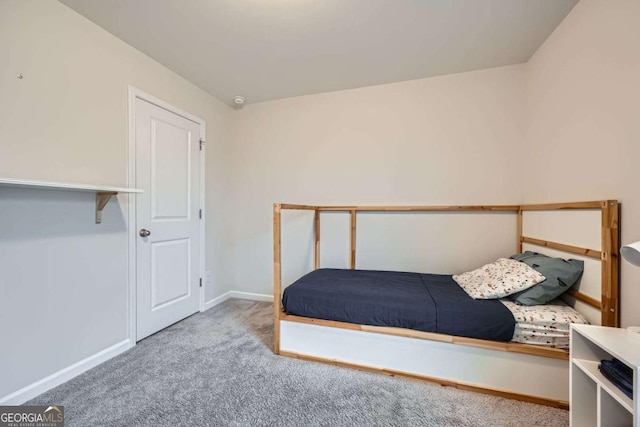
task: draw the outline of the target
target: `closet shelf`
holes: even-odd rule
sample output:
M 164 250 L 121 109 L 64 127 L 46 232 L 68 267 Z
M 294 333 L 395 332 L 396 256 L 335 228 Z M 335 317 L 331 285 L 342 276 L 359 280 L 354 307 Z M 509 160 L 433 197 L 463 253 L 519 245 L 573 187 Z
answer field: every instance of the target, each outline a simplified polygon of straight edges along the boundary
M 30 189 L 57 190 L 91 192 L 102 192 L 143 193 L 142 189 L 101 186 L 84 184 L 57 182 L 26 180 L 0 177 L 0 186 L 5 187 L 14 187 Z
M 143 193 L 142 189 L 115 187 L 90 185 L 73 183 L 26 180 L 21 179 L 5 178 L 0 177 L 0 187 L 48 190 L 87 192 L 94 192 L 96 196 L 95 220 L 97 224 L 101 223 L 103 209 L 109 201 L 111 197 L 120 193 Z

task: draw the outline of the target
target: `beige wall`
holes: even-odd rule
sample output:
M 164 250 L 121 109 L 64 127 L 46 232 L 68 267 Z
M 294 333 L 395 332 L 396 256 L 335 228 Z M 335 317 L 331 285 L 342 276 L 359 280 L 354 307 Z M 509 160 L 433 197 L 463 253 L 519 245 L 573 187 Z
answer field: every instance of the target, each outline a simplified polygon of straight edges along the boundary
M 229 237 L 225 228 L 229 217 L 224 209 L 230 178 L 228 160 L 230 108 L 55 0 L 1 0 L 0 6 L 0 176 L 121 186 L 127 186 L 127 86 L 132 85 L 207 121 L 207 266 L 213 273 L 213 282 L 207 289 L 207 300 L 228 291 L 230 279 L 224 248 Z M 127 312 L 127 198 L 122 197 L 106 206 L 102 225 L 92 224 L 93 198 L 79 193 L 0 189 L 0 337 L 16 345 L 0 351 L 0 398 L 125 339 Z
M 448 204 L 543 202 L 616 198 L 622 202 L 622 243 L 640 240 L 640 220 L 635 219 L 640 209 L 639 173 L 635 163 L 640 156 L 640 48 L 640 2 L 632 0 L 582 0 L 527 64 L 250 105 L 233 113 L 233 201 L 238 221 L 234 227 L 235 288 L 252 292 L 269 293 L 271 288 L 270 206 L 275 201 L 306 203 L 415 203 Z M 374 249 L 387 268 L 406 266 L 455 271 L 463 263 L 422 257 L 424 245 L 413 243 L 410 235 L 390 240 L 386 249 Z M 289 257 L 300 265 L 299 270 L 285 264 L 285 282 L 310 267 L 309 218 L 290 218 Z M 640 324 L 640 311 L 634 309 L 640 297 L 640 270 L 622 261 L 621 317 L 623 325 Z M 340 266 L 346 256 L 346 242 L 329 242 L 322 254 Z M 346 220 L 326 219 L 336 231 L 328 231 L 333 238 L 347 228 Z M 443 243 L 455 238 L 444 229 L 427 237 Z M 407 246 L 411 249 L 412 263 L 405 258 Z M 363 260 L 367 268 L 376 264 Z
M 515 179 L 521 166 L 517 159 L 524 132 L 524 66 L 518 65 L 486 70 L 255 104 L 233 113 L 233 181 L 235 285 L 238 290 L 267 294 L 271 292 L 272 256 L 271 207 L 274 202 L 321 204 L 490 204 L 519 202 L 522 196 L 520 183 Z M 403 242 L 389 241 L 380 250 L 387 254 L 384 268 L 410 267 L 424 271 L 430 267 L 444 272 L 470 266 L 494 255 L 473 245 L 466 246 L 460 242 L 462 230 L 444 225 L 428 233 L 404 232 Z M 445 261 L 433 254 L 454 251 L 453 244 L 474 253 Z M 501 254 L 515 250 L 515 238 L 506 240 L 507 248 Z M 426 252 L 425 240 L 441 244 Z M 300 227 L 299 240 L 308 244 L 309 240 Z M 372 224 L 370 233 L 379 233 Z M 308 245 L 297 249 L 308 251 Z
M 637 162 L 640 156 L 640 3 L 636 0 L 582 0 L 573 10 L 527 64 L 527 121 L 526 146 L 523 154 L 528 166 L 524 169 L 528 184 L 523 194 L 528 202 L 535 202 L 616 198 L 622 202 L 622 243 L 640 240 L 640 169 Z M 621 317 L 624 326 L 640 324 L 640 311 L 636 308 L 640 297 L 640 269 L 622 261 Z
M 207 264 L 219 289 L 207 288 L 207 300 L 227 290 L 229 280 L 222 276 L 224 271 L 223 251 L 218 249 L 225 246 L 228 216 L 224 211 L 230 177 L 228 169 L 230 108 L 223 103 L 63 5 L 54 0 L 3 0 L 0 4 L 0 55 L 3 64 L 0 68 L 0 137 L 2 152 L 0 159 L 0 176 L 121 186 L 127 186 L 127 125 L 127 86 L 131 85 L 205 120 L 207 124 L 207 241 L 208 245 Z
M 0 57 L 4 58 L 0 73 L 0 105 L 2 153 L 0 157 L 0 176 L 121 186 L 127 186 L 127 86 L 131 85 L 205 120 L 207 124 L 207 241 L 211 249 L 207 262 L 220 289 L 208 288 L 207 299 L 222 294 L 229 282 L 222 275 L 224 268 L 221 251 L 216 248 L 217 242 L 225 242 L 228 216 L 223 212 L 230 178 L 227 168 L 228 160 L 230 108 L 218 100 L 56 1 L 5 0 L 0 5 Z M 16 77 L 21 74 L 25 77 L 21 80 Z

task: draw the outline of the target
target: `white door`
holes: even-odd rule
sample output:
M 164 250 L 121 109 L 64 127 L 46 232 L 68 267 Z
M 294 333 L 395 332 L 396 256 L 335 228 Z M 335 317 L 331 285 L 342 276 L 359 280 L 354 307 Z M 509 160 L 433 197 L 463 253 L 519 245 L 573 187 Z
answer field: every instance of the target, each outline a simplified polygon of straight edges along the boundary
M 200 294 L 200 129 L 199 124 L 136 97 L 135 105 L 136 186 L 145 192 L 136 196 L 136 223 L 137 286 L 136 321 L 137 341 L 144 338 L 198 311 Z

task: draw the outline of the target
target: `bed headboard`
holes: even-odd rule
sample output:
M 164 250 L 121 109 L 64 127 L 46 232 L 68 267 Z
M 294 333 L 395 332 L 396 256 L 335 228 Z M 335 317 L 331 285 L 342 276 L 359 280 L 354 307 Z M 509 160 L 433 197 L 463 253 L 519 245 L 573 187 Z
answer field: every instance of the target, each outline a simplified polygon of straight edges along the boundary
M 282 282 L 281 263 L 281 210 L 291 210 L 314 211 L 314 268 L 320 268 L 320 212 L 333 211 L 344 212 L 350 215 L 350 266 L 353 270 L 356 265 L 356 236 L 358 212 L 476 212 L 511 212 L 517 216 L 517 252 L 529 249 L 553 256 L 585 260 L 585 271 L 581 280 L 566 293 L 566 300 L 588 318 L 591 323 L 619 327 L 619 265 L 618 261 L 619 241 L 619 204 L 615 199 L 602 201 L 520 205 L 431 206 L 319 206 L 274 203 L 274 312 L 277 320 L 281 311 Z

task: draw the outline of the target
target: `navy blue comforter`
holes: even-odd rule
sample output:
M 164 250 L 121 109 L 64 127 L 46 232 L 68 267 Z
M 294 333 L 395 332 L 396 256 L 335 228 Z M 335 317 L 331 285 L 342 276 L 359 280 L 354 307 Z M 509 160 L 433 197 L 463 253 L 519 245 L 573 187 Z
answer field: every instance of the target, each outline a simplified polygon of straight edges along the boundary
M 515 321 L 510 311 L 498 300 L 473 300 L 456 284 L 451 275 L 444 275 L 380 271 L 329 269 L 318 269 L 304 276 L 285 289 L 283 296 L 284 312 L 299 316 L 377 326 L 389 326 L 475 338 L 491 340 L 508 341 L 512 339 Z

